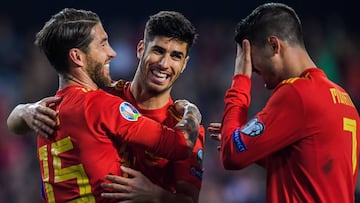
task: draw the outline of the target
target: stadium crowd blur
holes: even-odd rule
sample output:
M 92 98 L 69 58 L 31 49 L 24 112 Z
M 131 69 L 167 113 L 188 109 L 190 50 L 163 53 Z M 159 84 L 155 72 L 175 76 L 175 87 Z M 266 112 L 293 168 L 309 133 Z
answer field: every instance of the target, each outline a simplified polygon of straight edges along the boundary
M 64 7 L 72 7 L 65 4 L 42 12 L 38 9 L 32 12 L 40 18 L 22 16 L 22 21 L 12 16 L 4 10 L 0 14 L 0 166 L 0 203 L 40 203 L 40 172 L 36 156 L 36 141 L 35 136 L 15 136 L 8 131 L 6 125 L 6 119 L 11 109 L 18 103 L 33 102 L 47 96 L 53 95 L 58 85 L 57 75 L 43 55 L 33 43 L 35 34 L 49 16 Z M 253 2 L 237 13 L 233 10 L 229 11 L 232 15 L 202 15 L 198 9 L 186 10 L 183 6 L 178 10 L 176 6 L 141 8 L 139 13 L 131 15 L 126 13 L 117 16 L 116 12 L 107 13 L 104 7 L 101 13 L 96 6 L 76 5 L 76 8 L 91 9 L 99 14 L 110 37 L 110 43 L 117 52 L 117 57 L 111 62 L 111 77 L 116 80 L 121 78 L 131 80 L 137 65 L 136 50 L 136 45 L 142 34 L 144 23 L 148 16 L 160 10 L 176 10 L 181 12 L 195 24 L 199 37 L 190 54 L 190 61 L 186 70 L 177 82 L 173 90 L 173 97 L 187 99 L 198 104 L 203 115 L 203 123 L 206 127 L 211 122 L 220 122 L 223 109 L 223 98 L 225 91 L 230 85 L 233 69 L 236 49 L 233 38 L 235 23 L 240 19 L 246 16 L 257 4 Z M 296 7 L 289 3 L 298 12 L 303 24 L 306 46 L 317 65 L 325 71 L 332 80 L 340 84 L 349 91 L 356 106 L 360 109 L 360 42 L 358 26 L 349 22 L 344 13 L 328 13 L 324 16 L 324 11 L 318 15 L 306 10 L 306 5 L 300 4 Z M 225 171 L 220 164 L 217 143 L 209 138 L 207 134 L 204 166 L 205 170 L 200 198 L 200 203 L 259 203 L 264 202 L 265 189 L 265 175 L 263 170 L 255 165 L 241 171 Z M 254 76 L 252 92 L 252 104 L 249 117 L 262 108 L 270 94 L 259 76 Z

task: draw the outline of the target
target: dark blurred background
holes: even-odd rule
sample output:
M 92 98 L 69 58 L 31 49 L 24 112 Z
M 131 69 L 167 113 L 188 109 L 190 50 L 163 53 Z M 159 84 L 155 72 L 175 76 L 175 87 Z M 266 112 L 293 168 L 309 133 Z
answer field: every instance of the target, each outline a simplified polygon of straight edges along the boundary
M 197 103 L 202 112 L 205 127 L 211 122 L 217 122 L 221 120 L 223 108 L 223 96 L 231 81 L 236 49 L 233 39 L 234 27 L 237 21 L 249 14 L 256 6 L 267 1 L 141 1 L 80 1 L 27 1 L 13 0 L 2 2 L 0 6 L 0 162 L 0 203 L 40 203 L 40 172 L 36 156 L 36 143 L 34 135 L 18 136 L 11 134 L 6 128 L 6 119 L 12 108 L 19 103 L 33 102 L 55 93 L 58 85 L 57 75 L 45 58 L 33 44 L 35 34 L 52 15 L 65 7 L 72 7 L 95 11 L 102 19 L 105 29 L 109 35 L 111 44 L 118 54 L 117 58 L 111 63 L 111 72 L 113 79 L 131 79 L 137 65 L 136 52 L 136 44 L 142 38 L 144 26 L 148 16 L 162 10 L 175 10 L 181 12 L 195 24 L 199 37 L 190 54 L 190 61 L 186 70 L 177 82 L 173 90 L 173 98 L 185 98 Z M 358 109 L 360 104 L 360 59 L 358 9 L 355 0 L 331 1 L 290 0 L 278 2 L 286 3 L 296 10 L 303 22 L 306 46 L 316 64 L 326 72 L 330 78 L 349 91 Z M 264 203 L 265 193 L 265 171 L 255 165 L 241 171 L 225 171 L 219 161 L 219 155 L 216 149 L 217 143 L 210 138 L 207 132 L 203 184 L 200 199 L 200 203 Z M 252 93 L 253 97 L 249 116 L 252 116 L 263 107 L 271 92 L 265 89 L 261 78 L 254 75 Z

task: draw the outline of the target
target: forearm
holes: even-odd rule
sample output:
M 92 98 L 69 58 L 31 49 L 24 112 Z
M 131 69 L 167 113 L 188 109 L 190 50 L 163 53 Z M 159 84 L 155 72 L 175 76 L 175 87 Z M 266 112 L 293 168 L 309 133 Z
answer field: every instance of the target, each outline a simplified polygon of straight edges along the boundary
M 180 129 L 184 132 L 187 143 L 189 147 L 193 147 L 194 146 L 198 136 L 199 128 L 201 121 L 201 115 L 199 111 L 196 106 L 191 104 L 186 106 L 184 112 L 182 120 L 176 125 L 176 129 Z
M 109 183 L 102 183 L 102 187 L 106 189 L 107 188 L 112 190 L 114 192 L 103 192 L 101 196 L 108 199 L 116 199 L 120 202 L 127 200 L 130 202 L 145 203 L 143 202 L 150 203 L 198 203 L 199 191 L 200 191 L 196 186 L 191 184 L 184 181 L 177 181 L 175 187 L 177 192 L 175 193 L 170 192 L 157 185 L 153 183 L 139 171 L 134 170 L 123 166 L 121 166 L 121 170 L 126 173 L 132 177 L 126 177 L 111 175 L 107 175 L 105 178 L 111 182 Z
M 241 169 L 246 164 L 239 161 L 236 155 L 241 151 L 243 157 L 247 148 L 242 138 L 242 134 L 240 130 L 242 126 L 246 123 L 247 117 L 247 111 L 249 107 L 250 103 L 250 90 L 251 82 L 249 78 L 242 75 L 238 75 L 233 77 L 233 82 L 231 88 L 226 91 L 225 98 L 225 108 L 222 121 L 221 138 L 221 160 L 225 169 Z
M 14 133 L 19 135 L 26 134 L 32 132 L 32 130 L 27 124 L 23 118 L 23 108 L 28 108 L 26 107 L 30 104 L 20 104 L 16 106 L 9 115 L 7 119 L 7 125 L 9 130 Z
M 242 75 L 233 76 L 233 80 L 231 88 L 227 90 L 224 99 L 225 103 L 225 107 L 222 120 L 222 125 L 221 134 L 222 138 L 231 137 L 235 130 L 235 129 L 240 127 L 246 123 L 247 119 L 247 111 L 250 105 L 250 98 L 251 100 L 250 92 L 251 82 L 249 78 Z M 222 139 L 222 144 L 224 141 Z

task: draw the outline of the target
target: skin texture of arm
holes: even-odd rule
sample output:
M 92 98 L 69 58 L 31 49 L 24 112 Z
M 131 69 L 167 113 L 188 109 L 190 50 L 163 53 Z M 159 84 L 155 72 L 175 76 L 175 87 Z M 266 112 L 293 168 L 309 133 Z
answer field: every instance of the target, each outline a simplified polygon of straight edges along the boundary
M 24 134 L 26 134 L 32 132 L 32 130 L 25 121 L 22 117 L 23 115 L 23 109 L 27 109 L 31 104 L 19 104 L 13 109 L 9 116 L 7 120 L 7 125 L 9 130 L 14 133 L 19 135 Z
M 185 135 L 189 146 L 194 146 L 199 132 L 199 126 L 201 122 L 201 115 L 199 110 L 195 105 L 184 100 L 180 100 L 175 102 L 175 107 L 178 111 L 182 111 L 178 109 L 183 107 L 184 111 L 182 120 L 174 127 L 177 129 L 183 130 L 186 134 Z
M 12 111 L 9 115 L 7 121 L 7 125 L 10 131 L 16 134 L 21 135 L 33 132 L 37 132 L 44 137 L 48 137 L 52 135 L 56 126 L 56 120 L 57 112 L 50 108 L 52 105 L 57 103 L 61 101 L 61 98 L 57 97 L 48 97 L 34 103 L 22 104 L 17 105 Z

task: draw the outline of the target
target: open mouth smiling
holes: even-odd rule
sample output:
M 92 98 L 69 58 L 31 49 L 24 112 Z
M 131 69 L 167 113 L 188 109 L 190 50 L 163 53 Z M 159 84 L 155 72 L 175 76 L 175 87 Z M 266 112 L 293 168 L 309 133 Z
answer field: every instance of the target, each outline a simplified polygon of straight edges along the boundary
M 162 71 L 155 70 L 153 70 L 151 71 L 152 75 L 153 75 L 158 78 L 161 79 L 165 80 L 169 78 L 169 75 L 165 73 L 160 72 Z

